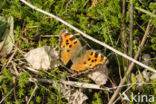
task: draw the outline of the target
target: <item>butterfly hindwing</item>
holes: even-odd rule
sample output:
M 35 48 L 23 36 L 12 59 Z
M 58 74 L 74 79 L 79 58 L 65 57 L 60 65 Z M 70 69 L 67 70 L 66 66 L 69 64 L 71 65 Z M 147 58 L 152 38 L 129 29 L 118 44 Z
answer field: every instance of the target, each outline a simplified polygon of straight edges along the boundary
M 71 65 L 71 70 L 78 72 L 81 72 L 93 69 L 98 65 L 104 64 L 108 63 L 108 61 L 106 57 L 105 57 L 99 52 L 93 50 L 89 50 L 85 52 L 85 55 L 81 55 L 75 62 L 74 60 L 72 67 Z
M 92 50 L 88 50 L 86 54 L 87 54 L 86 60 L 87 68 L 91 69 L 98 65 L 102 64 L 106 64 L 108 62 L 107 58 L 103 56 L 100 52 Z

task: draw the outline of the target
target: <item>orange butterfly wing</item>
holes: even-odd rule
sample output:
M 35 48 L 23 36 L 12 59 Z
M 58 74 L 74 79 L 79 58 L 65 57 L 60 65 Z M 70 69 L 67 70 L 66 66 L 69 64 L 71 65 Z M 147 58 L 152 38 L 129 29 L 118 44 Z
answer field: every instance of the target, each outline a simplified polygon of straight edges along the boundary
M 101 55 L 102 54 L 93 50 L 89 50 L 85 52 L 85 55 L 82 55 L 77 59 L 73 61 L 73 65 L 71 66 L 71 70 L 77 72 L 85 72 L 89 70 L 89 69 L 93 69 L 97 66 L 101 64 L 107 64 L 108 63 L 108 59 L 105 57 Z
M 71 34 L 66 30 L 62 30 L 60 33 L 59 37 L 60 39 L 60 45 L 59 43 L 60 49 L 59 56 L 61 61 L 65 66 L 73 56 L 74 58 L 73 54 L 74 55 L 77 53 L 73 53 L 77 51 L 77 49 L 81 47 L 81 45 L 79 41 L 80 40 L 78 40 Z

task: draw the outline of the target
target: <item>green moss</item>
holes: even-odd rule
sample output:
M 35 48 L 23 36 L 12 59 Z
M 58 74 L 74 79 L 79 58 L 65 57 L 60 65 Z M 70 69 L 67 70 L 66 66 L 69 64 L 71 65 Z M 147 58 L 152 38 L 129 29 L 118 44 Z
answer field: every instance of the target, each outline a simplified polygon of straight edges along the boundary
M 28 79 L 29 77 L 27 73 L 23 72 L 23 74 L 22 72 L 19 78 L 19 86 L 22 88 L 26 86 L 24 85 L 28 83 Z

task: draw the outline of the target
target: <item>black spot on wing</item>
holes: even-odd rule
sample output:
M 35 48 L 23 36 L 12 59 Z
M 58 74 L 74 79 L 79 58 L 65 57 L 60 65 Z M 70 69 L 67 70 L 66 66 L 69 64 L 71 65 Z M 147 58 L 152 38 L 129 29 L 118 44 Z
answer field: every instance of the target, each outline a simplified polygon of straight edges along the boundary
M 70 33 L 65 33 L 64 37 L 65 35 L 65 37 L 70 35 Z
M 68 40 L 67 38 L 66 42 L 70 41 Z
M 99 61 L 103 61 L 104 57 L 104 56 L 101 55 L 101 60 Z
M 95 55 L 96 59 L 98 56 L 98 52 L 96 52 Z
M 78 42 L 76 41 L 73 43 L 76 44 Z
M 66 42 L 66 46 L 67 45 L 70 43 Z
M 70 52 L 70 50 L 67 50 L 67 52 Z
M 93 53 L 92 51 L 90 55 L 91 55 L 92 57 Z
M 76 39 L 76 38 L 74 36 L 69 39 L 72 41 Z
M 73 45 L 69 45 L 69 48 L 73 47 L 71 46 Z

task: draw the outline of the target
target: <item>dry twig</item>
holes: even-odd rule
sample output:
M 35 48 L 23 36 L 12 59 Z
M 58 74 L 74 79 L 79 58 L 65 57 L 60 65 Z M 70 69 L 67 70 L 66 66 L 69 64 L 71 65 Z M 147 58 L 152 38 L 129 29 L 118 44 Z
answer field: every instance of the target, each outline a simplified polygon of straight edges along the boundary
M 128 55 L 127 54 L 127 49 L 126 36 L 125 37 L 126 30 L 125 17 L 125 9 L 126 1 L 124 0 L 122 0 L 122 28 L 121 32 L 122 34 L 123 46 L 124 54 Z M 124 66 L 127 67 L 127 60 L 128 59 L 124 58 Z
M 36 83 L 35 86 L 35 87 L 27 103 L 28 104 L 29 104 L 34 94 L 38 87 Z
M 16 94 L 17 96 L 16 91 L 16 79 L 13 80 L 15 80 L 14 87 L 14 98 L 17 104 L 19 104 L 18 99 L 17 101 L 17 97 Z M 17 75 L 16 74 L 16 76 L 17 76 Z
M 84 88 L 96 89 L 103 90 L 108 90 L 109 92 L 109 88 L 101 88 L 101 86 L 100 85 L 85 83 L 79 82 L 69 81 L 61 80 L 61 83 L 71 86 L 75 87 Z M 57 83 L 53 80 L 46 79 L 36 78 L 30 78 L 29 81 L 31 82 L 36 81 L 34 82 L 39 82 L 53 84 Z
M 17 51 L 17 50 L 16 46 L 15 49 L 13 53 L 9 58 L 6 64 L 4 64 L 1 71 L 7 67 L 15 55 Z
M 3 98 L 0 102 L 0 104 L 2 104 L 3 101 L 11 94 L 14 89 L 13 87 L 7 94 L 4 98 L 3 96 Z
M 130 5 L 130 25 L 129 30 L 130 34 L 129 38 L 130 36 L 129 47 L 129 53 L 130 57 L 134 57 L 132 56 L 133 52 L 133 2 L 131 0 Z M 131 77 L 129 74 L 128 79 L 129 82 L 131 78 Z
M 130 30 L 129 28 L 130 36 L 130 43 L 129 47 L 131 48 L 129 50 L 130 54 L 129 52 L 130 57 L 132 57 L 133 51 L 133 3 L 131 1 L 130 6 Z

